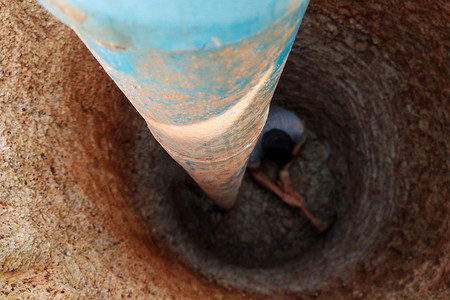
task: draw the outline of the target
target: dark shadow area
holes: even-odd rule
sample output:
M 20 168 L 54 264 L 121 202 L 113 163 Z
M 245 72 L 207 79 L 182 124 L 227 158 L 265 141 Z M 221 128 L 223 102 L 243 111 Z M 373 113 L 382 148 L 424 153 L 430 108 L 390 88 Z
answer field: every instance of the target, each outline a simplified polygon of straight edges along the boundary
M 399 124 L 391 107 L 393 95 L 398 92 L 398 78 L 389 61 L 380 58 L 382 54 L 368 53 L 362 58 L 342 43 L 330 48 L 327 42 L 318 32 L 319 28 L 311 20 L 305 24 L 315 33 L 300 35 L 293 49 L 274 97 L 273 101 L 294 111 L 305 121 L 308 139 L 292 171 L 295 189 L 303 195 L 309 208 L 323 220 L 335 218 L 335 223 L 327 233 L 319 234 L 298 209 L 291 208 L 253 182 L 249 176 L 245 176 L 235 207 L 229 213 L 217 209 L 183 170 L 159 147 L 144 125 L 139 133 L 136 154 L 138 183 L 136 197 L 140 202 L 143 215 L 175 251 L 181 255 L 187 264 L 208 277 L 240 287 L 251 285 L 256 289 L 270 290 L 282 287 L 295 290 L 317 285 L 331 274 L 343 276 L 348 268 L 355 265 L 374 245 L 383 241 L 386 233 L 384 229 L 391 219 L 395 206 L 405 201 L 405 190 L 395 190 L 393 165 Z M 274 167 L 269 165 L 270 175 L 275 176 Z
M 187 266 L 220 284 L 269 293 L 284 290 L 294 293 L 322 287 L 333 289 L 348 282 L 363 286 L 368 279 L 384 283 L 384 276 L 391 276 L 391 283 L 407 277 L 413 283 L 411 271 L 421 260 L 410 253 L 419 253 L 428 247 L 427 227 L 441 237 L 449 216 L 441 211 L 439 220 L 434 219 L 438 203 L 446 197 L 435 196 L 441 192 L 448 193 L 448 187 L 444 188 L 444 172 L 436 170 L 445 151 L 441 127 L 444 121 L 438 112 L 439 100 L 432 107 L 425 100 L 429 89 L 442 94 L 442 83 L 417 81 L 420 72 L 410 73 L 410 63 L 420 66 L 421 60 L 407 61 L 396 51 L 391 39 L 368 19 L 359 19 L 358 27 L 348 21 L 347 10 L 339 8 L 332 14 L 323 13 L 328 7 L 313 6 L 303 23 L 272 101 L 295 111 L 305 122 L 309 137 L 293 171 L 295 188 L 304 196 L 309 208 L 323 219 L 336 218 L 334 225 L 326 234 L 319 235 L 298 210 L 289 207 L 259 187 L 246 175 L 235 206 L 229 213 L 218 210 L 178 165 L 162 150 L 142 123 L 135 150 L 136 192 L 134 196 L 139 210 L 158 236 L 167 243 Z M 415 38 L 399 30 L 396 43 L 413 53 Z M 430 74 L 439 72 L 439 67 L 428 66 Z M 392 271 L 391 264 L 401 264 L 400 271 Z M 432 189 L 424 184 L 434 182 Z M 365 7 L 354 6 L 355 11 Z
M 334 225 L 326 234 L 319 235 L 307 221 L 300 211 L 289 207 L 257 185 L 246 175 L 235 206 L 230 212 L 223 212 L 214 207 L 192 180 L 157 144 L 142 124 L 136 149 L 137 191 L 135 198 L 144 217 L 158 234 L 189 267 L 219 284 L 266 293 L 295 293 L 311 291 L 311 298 L 318 294 L 313 289 L 320 289 L 323 294 L 336 295 L 337 291 L 348 292 L 345 287 L 349 282 L 367 292 L 370 287 L 367 282 L 378 282 L 388 288 L 385 276 L 390 276 L 391 287 L 396 289 L 394 282 L 407 278 L 403 283 L 414 282 L 411 271 L 421 262 L 412 253 L 426 248 L 425 232 L 429 228 L 427 218 L 433 219 L 433 206 L 426 204 L 427 217 L 413 207 L 424 206 L 423 197 L 431 199 L 423 193 L 427 188 L 421 183 L 423 174 L 430 174 L 427 180 L 442 184 L 443 173 L 432 173 L 423 159 L 431 148 L 442 154 L 446 147 L 439 148 L 440 133 L 431 128 L 431 123 L 445 121 L 437 115 L 429 114 L 434 110 L 420 100 L 427 92 L 405 69 L 406 64 L 395 56 L 381 33 L 369 22 L 356 28 L 352 24 L 341 21 L 346 17 L 326 14 L 314 5 L 306 16 L 276 91 L 273 101 L 294 111 L 305 121 L 309 137 L 293 171 L 295 188 L 304 196 L 309 208 L 323 219 L 336 218 Z M 430 125 L 428 133 L 435 136 L 435 141 L 424 139 L 419 121 L 427 116 Z M 433 228 L 441 233 L 448 219 L 448 214 L 443 213 Z M 428 203 L 443 201 L 444 198 L 435 198 Z M 445 242 L 441 239 L 441 249 L 445 249 Z M 433 87 L 439 90 L 439 84 L 435 83 Z M 398 265 L 399 269 L 392 269 L 392 265 Z M 410 37 L 404 37 L 407 45 Z

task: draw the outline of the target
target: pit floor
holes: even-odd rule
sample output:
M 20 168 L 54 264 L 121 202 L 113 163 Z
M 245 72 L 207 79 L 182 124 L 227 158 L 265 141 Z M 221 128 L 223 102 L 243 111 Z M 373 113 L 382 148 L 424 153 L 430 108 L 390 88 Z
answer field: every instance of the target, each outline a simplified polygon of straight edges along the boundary
M 299 208 L 291 207 L 275 196 L 261 187 L 246 173 L 235 206 L 229 211 L 223 211 L 215 206 L 180 166 L 173 161 L 154 139 L 144 124 L 138 134 L 135 155 L 137 166 L 132 171 L 137 183 L 133 190 L 136 206 L 151 228 L 153 236 L 159 236 L 190 266 L 204 274 L 214 278 L 214 271 L 209 270 L 212 259 L 227 265 L 234 265 L 243 268 L 270 269 L 309 258 L 308 253 L 319 250 L 321 246 L 334 231 L 333 224 L 326 233 L 319 233 L 308 221 Z M 344 164 L 344 160 L 333 157 L 331 149 L 326 139 L 307 129 L 308 138 L 291 171 L 294 187 L 304 198 L 307 206 L 314 215 L 323 220 L 337 220 L 336 205 L 342 201 L 333 195 L 337 182 L 330 171 L 329 164 Z M 276 178 L 276 166 L 268 162 L 263 162 L 271 178 Z

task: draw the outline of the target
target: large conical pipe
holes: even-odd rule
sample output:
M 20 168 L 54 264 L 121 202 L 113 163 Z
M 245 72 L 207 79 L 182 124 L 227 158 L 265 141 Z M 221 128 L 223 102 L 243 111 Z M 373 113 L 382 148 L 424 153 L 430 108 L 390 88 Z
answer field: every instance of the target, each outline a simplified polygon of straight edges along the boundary
M 157 1 L 122 0 L 113 1 L 101 0 L 39 0 L 46 8 L 74 30 L 144 118 L 154 136 L 164 148 L 195 180 L 215 203 L 223 208 L 230 208 L 234 203 L 242 178 L 248 157 L 254 146 L 265 122 L 270 101 L 309 0 L 258 0 L 236 1 L 175 0 Z

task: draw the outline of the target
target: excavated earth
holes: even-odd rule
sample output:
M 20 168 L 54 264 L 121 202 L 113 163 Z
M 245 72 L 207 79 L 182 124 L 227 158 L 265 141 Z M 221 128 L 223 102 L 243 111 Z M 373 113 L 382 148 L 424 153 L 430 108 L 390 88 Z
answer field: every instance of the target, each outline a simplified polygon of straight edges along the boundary
M 323 220 L 335 220 L 327 233 L 319 234 L 298 209 L 292 208 L 262 189 L 246 175 L 234 209 L 226 212 L 215 207 L 183 170 L 168 156 L 151 135 L 142 119 L 72 31 L 61 24 L 34 1 L 0 1 L 0 237 L 0 298 L 178 299 L 450 299 L 450 293 L 450 133 L 450 4 L 446 1 L 311 1 L 278 87 L 273 101 L 294 111 L 305 121 L 308 139 L 292 170 L 295 189 L 302 195 L 311 211 Z M 275 167 L 267 163 L 268 172 L 275 177 Z

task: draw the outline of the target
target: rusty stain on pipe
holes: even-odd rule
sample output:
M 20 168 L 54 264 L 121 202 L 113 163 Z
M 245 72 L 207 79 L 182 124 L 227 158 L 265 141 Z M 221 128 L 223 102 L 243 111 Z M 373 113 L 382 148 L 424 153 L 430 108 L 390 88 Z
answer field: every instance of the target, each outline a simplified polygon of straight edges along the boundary
M 50 3 L 62 13 L 79 24 L 83 23 L 86 20 L 87 16 L 82 12 L 64 1 L 60 0 L 48 0 Z

